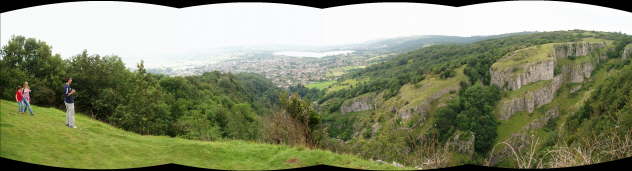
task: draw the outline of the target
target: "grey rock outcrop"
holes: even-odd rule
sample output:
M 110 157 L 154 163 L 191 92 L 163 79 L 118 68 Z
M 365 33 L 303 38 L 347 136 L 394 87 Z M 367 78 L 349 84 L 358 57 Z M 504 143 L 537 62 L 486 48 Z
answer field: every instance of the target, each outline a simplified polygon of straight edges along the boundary
M 623 59 L 632 58 L 632 44 L 628 44 L 624 49 L 622 53 L 622 57 Z
M 516 90 L 528 84 L 543 80 L 551 80 L 551 83 L 535 90 L 530 90 L 523 95 L 514 97 L 511 99 L 504 100 L 499 103 L 500 120 L 508 120 L 514 113 L 522 111 L 533 112 L 536 108 L 549 103 L 553 100 L 557 91 L 563 83 L 569 82 L 574 83 L 580 83 L 591 77 L 593 71 L 598 63 L 600 58 L 605 56 L 605 43 L 583 42 L 575 42 L 569 43 L 555 44 L 550 55 L 555 60 L 549 61 L 543 61 L 533 64 L 522 64 L 525 71 L 517 74 L 509 71 L 491 71 L 491 83 L 509 90 Z M 561 59 L 567 58 L 570 56 L 588 56 L 588 59 L 576 60 L 570 59 L 571 62 L 557 63 Z M 559 67 L 560 73 L 554 77 L 555 67 Z M 564 60 L 569 62 L 569 59 Z
M 605 50 L 602 49 L 607 45 L 603 42 L 573 42 L 569 43 L 554 44 L 553 49 L 549 57 L 553 58 L 553 60 L 546 60 L 528 64 L 523 64 L 517 68 L 509 67 L 502 70 L 495 70 L 490 67 L 491 79 L 491 83 L 507 90 L 516 90 L 525 85 L 542 80 L 551 80 L 554 76 L 556 64 L 556 59 L 567 58 L 571 56 L 592 56 L 597 55 L 600 59 L 605 57 Z M 566 68 L 562 68 L 563 71 L 567 71 L 567 75 L 571 76 L 567 79 L 571 82 L 583 82 L 585 78 L 590 77 L 590 74 L 594 68 L 594 63 L 590 62 L 577 65 L 566 66 Z M 510 58 L 515 54 L 511 54 L 503 58 Z
M 506 100 L 500 102 L 500 120 L 506 120 L 510 118 L 514 114 L 518 112 L 525 111 L 531 113 L 537 108 L 543 105 L 550 103 L 554 98 L 557 91 L 560 87 L 562 83 L 562 77 L 556 76 L 549 84 L 542 87 L 538 89 L 527 92 L 524 96 L 519 96 L 512 99 Z
M 458 131 L 447 141 L 447 144 L 450 150 L 456 152 L 464 154 L 472 155 L 474 153 L 474 149 L 475 135 L 473 132 L 469 131 L 464 132 Z
M 565 65 L 561 66 L 561 74 L 564 75 L 564 79 L 566 82 L 579 83 L 583 82 L 587 79 L 590 78 L 596 64 L 595 64 L 591 62 L 583 62 L 585 63 L 573 64 Z
M 351 112 L 356 112 L 370 110 L 375 108 L 375 102 L 372 96 L 362 96 L 346 101 L 341 105 L 340 110 L 342 114 L 348 113 Z
M 535 82 L 542 80 L 551 80 L 554 76 L 555 60 L 547 60 L 545 61 L 541 61 L 534 64 L 528 64 L 521 66 L 523 68 L 519 69 L 525 71 L 517 74 L 511 69 L 508 69 L 500 71 L 490 71 L 491 75 L 491 83 L 500 87 L 510 90 L 516 90 L 527 84 Z
M 492 166 L 496 165 L 504 160 L 513 160 L 513 150 L 522 155 L 524 149 L 526 149 L 531 143 L 533 136 L 529 136 L 528 133 L 522 132 L 518 133 L 514 133 L 507 139 L 503 141 L 503 143 L 496 145 L 492 151 L 493 153 L 489 159 L 488 164 Z M 511 147 L 507 146 L 508 143 Z
M 489 161 L 492 166 L 497 164 L 501 161 L 506 159 L 512 157 L 513 153 L 511 148 L 520 154 L 525 152 L 523 151 L 528 149 L 528 148 L 534 141 L 536 137 L 531 130 L 542 128 L 551 120 L 559 117 L 559 108 L 552 108 L 546 112 L 544 117 L 536 119 L 531 122 L 523 127 L 519 132 L 514 133 L 508 138 L 503 141 L 504 143 L 495 146 L 494 148 L 493 154 Z M 507 146 L 508 143 L 511 147 Z
M 536 119 L 531 122 L 522 128 L 523 131 L 528 131 L 534 129 L 538 129 L 544 127 L 549 121 L 558 117 L 559 117 L 559 109 L 557 108 L 553 108 L 546 112 L 544 117 Z
M 581 89 L 582 87 L 582 85 L 577 85 L 579 86 L 576 86 L 570 89 L 569 92 L 570 93 L 574 93 Z
M 552 56 L 555 58 L 566 58 L 570 56 L 587 56 L 596 51 L 605 47 L 607 45 L 603 42 L 569 42 L 571 43 L 566 43 L 558 44 L 554 45 L 554 48 Z M 604 56 L 603 52 L 600 56 Z
M 446 87 L 434 93 L 428 97 L 422 102 L 418 104 L 413 106 L 403 107 L 398 109 L 394 107 L 393 106 L 391 112 L 397 113 L 397 114 L 402 120 L 406 120 L 410 119 L 413 115 L 419 115 L 421 116 L 420 121 L 424 121 L 427 116 L 430 109 L 432 105 L 430 104 L 437 100 L 449 93 L 454 91 L 455 92 L 459 90 L 460 86 L 458 85 L 453 85 L 455 86 Z
M 380 128 L 381 127 L 379 123 L 377 122 L 375 122 L 371 127 L 371 135 L 374 136 L 375 136 L 377 132 Z
M 396 110 L 397 115 L 402 119 L 405 120 L 407 120 L 411 118 L 413 114 L 417 115 L 421 115 L 421 118 L 425 118 L 425 117 L 427 114 L 427 112 L 426 112 L 429 107 L 429 106 L 422 104 L 423 105 L 418 105 L 412 108 L 407 108 L 399 110 Z

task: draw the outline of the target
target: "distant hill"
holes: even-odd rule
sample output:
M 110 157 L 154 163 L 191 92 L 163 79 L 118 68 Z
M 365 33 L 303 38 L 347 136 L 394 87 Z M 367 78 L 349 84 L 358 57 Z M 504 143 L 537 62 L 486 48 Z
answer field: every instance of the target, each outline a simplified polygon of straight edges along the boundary
M 433 35 L 409 36 L 383 39 L 373 40 L 362 43 L 353 44 L 336 47 L 333 49 L 350 49 L 358 51 L 375 51 L 385 53 L 404 52 L 421 48 L 426 46 L 435 44 L 458 43 L 470 43 L 483 40 L 518 35 L 530 34 L 536 32 L 518 32 L 516 33 L 512 33 L 495 35 L 483 36 L 477 36 L 465 37 L 455 36 Z

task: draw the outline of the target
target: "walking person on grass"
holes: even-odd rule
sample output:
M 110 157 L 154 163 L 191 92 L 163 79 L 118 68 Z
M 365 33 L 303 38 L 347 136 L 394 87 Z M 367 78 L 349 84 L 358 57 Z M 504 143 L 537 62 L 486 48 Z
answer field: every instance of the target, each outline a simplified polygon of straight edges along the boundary
M 35 116 L 34 115 L 33 111 L 30 105 L 30 100 L 31 102 L 30 96 L 31 90 L 28 84 L 29 83 L 25 81 L 22 87 L 22 102 L 24 106 L 22 107 L 24 108 L 23 112 L 26 112 L 26 109 L 28 109 L 30 113 L 31 116 Z
M 15 94 L 16 101 L 18 104 L 18 111 L 19 113 L 23 113 L 24 111 L 22 99 L 23 99 L 22 91 L 22 87 L 18 86 L 17 87 L 16 96 Z
M 74 114 L 75 116 L 74 105 L 74 96 L 72 96 L 75 92 L 76 91 L 69 86 L 72 82 L 72 78 L 67 78 L 64 87 L 64 101 L 66 108 L 66 126 L 70 127 L 71 128 L 77 128 L 75 125 L 75 121 Z

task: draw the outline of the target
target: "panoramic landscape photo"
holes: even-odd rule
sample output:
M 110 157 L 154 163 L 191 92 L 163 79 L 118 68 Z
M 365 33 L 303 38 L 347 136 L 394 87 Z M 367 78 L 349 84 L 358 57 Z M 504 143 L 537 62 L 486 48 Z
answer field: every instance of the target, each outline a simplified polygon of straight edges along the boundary
M 505 168 L 562 168 L 598 164 L 632 157 L 632 13 L 605 7 L 576 3 L 548 1 L 519 1 L 486 3 L 457 7 L 418 3 L 372 3 L 349 5 L 321 9 L 303 6 L 273 3 L 226 3 L 177 8 L 148 4 L 116 1 L 100 2 L 93 1 L 50 4 L 8 11 L 0 13 L 0 157 L 25 163 L 65 168 L 98 169 L 121 169 L 173 164 L 202 168 L 236 170 L 274 170 L 324 165 L 367 170 L 419 170 L 471 165 Z

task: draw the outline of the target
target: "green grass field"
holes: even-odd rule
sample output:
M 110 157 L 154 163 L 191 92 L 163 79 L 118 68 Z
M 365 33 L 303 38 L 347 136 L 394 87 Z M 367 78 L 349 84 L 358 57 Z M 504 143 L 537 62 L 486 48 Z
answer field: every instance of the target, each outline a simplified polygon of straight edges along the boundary
M 16 102 L 0 100 L 0 157 L 31 163 L 67 168 L 108 169 L 144 167 L 171 163 L 204 168 L 238 170 L 246 169 L 253 170 L 283 169 L 301 167 L 322 164 L 350 168 L 387 170 L 398 169 L 405 169 L 361 159 L 356 156 L 343 154 L 337 154 L 327 151 L 243 141 L 229 140 L 211 142 L 190 140 L 160 136 L 146 136 L 128 132 L 99 121 L 94 120 L 82 114 L 76 114 L 76 129 L 68 128 L 64 125 L 65 121 L 65 112 L 58 109 L 32 106 L 36 115 L 18 114 Z
M 344 67 L 334 68 L 329 71 L 326 75 L 326 77 L 338 77 L 343 75 L 349 71 L 350 70 L 357 69 L 361 69 L 367 67 L 365 66 L 346 66 Z
M 551 52 L 555 43 L 550 43 L 548 44 L 538 45 L 518 50 L 500 59 L 495 63 L 491 66 L 492 70 L 497 71 L 503 71 L 511 69 L 515 69 L 517 74 L 525 71 L 519 67 L 528 66 L 524 64 L 532 64 L 540 62 L 554 60 L 554 59 L 548 56 Z
M 336 82 L 335 80 L 331 80 L 327 81 L 317 82 L 309 84 L 308 84 L 304 87 L 311 88 L 315 88 L 321 90 L 328 88 L 328 87 Z
M 343 81 L 335 81 L 327 87 L 324 89 L 326 93 L 331 93 L 340 90 L 352 87 L 352 86 L 356 85 L 361 82 L 365 82 L 369 81 L 369 79 L 365 77 L 364 78 L 356 79 L 347 79 Z
M 397 96 L 387 101 L 385 106 L 401 106 L 401 108 L 409 108 L 414 107 L 420 104 L 430 100 L 436 100 L 440 98 L 432 99 L 430 98 L 437 93 L 451 88 L 456 92 L 460 86 L 459 82 L 467 80 L 467 76 L 463 73 L 465 66 L 462 66 L 455 69 L 455 76 L 447 79 L 442 79 L 437 75 L 426 75 L 425 79 L 417 83 L 413 84 L 407 84 L 402 86 Z M 387 107 L 386 111 L 390 110 L 390 107 Z

